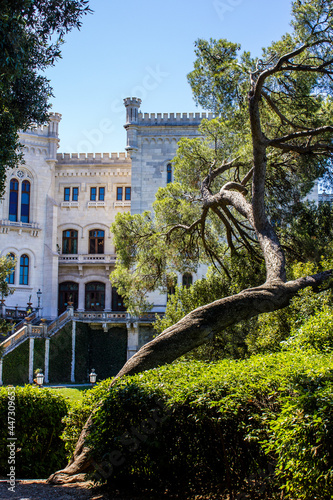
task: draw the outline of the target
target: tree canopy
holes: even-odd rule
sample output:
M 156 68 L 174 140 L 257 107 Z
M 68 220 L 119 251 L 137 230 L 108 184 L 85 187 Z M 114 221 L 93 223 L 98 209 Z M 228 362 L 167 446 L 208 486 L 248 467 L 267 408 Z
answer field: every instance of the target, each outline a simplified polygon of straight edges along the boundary
M 243 247 L 259 259 L 265 258 L 267 281 L 285 280 L 285 259 L 275 228 L 288 218 L 299 202 L 310 190 L 319 176 L 330 177 L 333 148 L 332 99 L 333 82 L 332 9 L 330 2 L 295 1 L 293 5 L 293 30 L 264 50 L 261 59 L 253 58 L 246 51 L 239 56 L 240 45 L 223 40 L 197 40 L 195 68 L 188 76 L 196 102 L 216 114 L 216 119 L 210 121 L 204 120 L 200 128 L 201 138 L 182 140 L 174 160 L 175 182 L 158 191 L 152 212 L 139 215 L 120 214 L 113 226 L 117 251 L 117 268 L 112 278 L 126 298 L 129 306 L 135 310 L 135 305 L 145 306 L 144 294 L 158 287 L 165 287 L 167 273 L 195 269 L 200 262 L 211 263 L 224 269 L 223 260 L 227 245 L 231 253 L 237 253 Z
M 60 49 L 64 41 L 64 35 L 74 28 L 80 28 L 82 16 L 90 12 L 88 5 L 88 0 L 20 0 L 14 1 L 0 0 L 0 196 L 3 192 L 6 173 L 6 169 L 15 167 L 22 158 L 19 142 L 18 131 L 47 122 L 50 105 L 48 101 L 52 91 L 49 81 L 42 73 L 47 67 L 52 66 L 61 55 Z

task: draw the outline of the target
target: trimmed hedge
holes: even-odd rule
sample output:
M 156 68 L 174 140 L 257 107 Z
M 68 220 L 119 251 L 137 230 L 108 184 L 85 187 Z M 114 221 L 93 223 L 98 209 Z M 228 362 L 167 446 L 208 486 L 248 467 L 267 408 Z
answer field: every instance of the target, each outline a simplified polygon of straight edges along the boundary
M 16 479 L 33 478 L 46 478 L 53 472 L 65 466 L 67 462 L 64 442 L 59 438 L 65 426 L 61 421 L 68 411 L 68 404 L 63 396 L 56 394 L 45 388 L 41 389 L 28 385 L 24 387 L 15 387 L 10 386 L 0 388 L 0 421 L 4 423 L 0 428 L 0 470 L 4 477 L 10 472 L 10 459 L 14 459 L 15 474 Z M 15 449 L 11 450 L 8 446 L 15 442 Z M 9 437 L 15 437 L 16 441 L 11 441 Z
M 95 478 L 116 485 L 131 483 L 140 489 L 149 486 L 199 492 L 206 490 L 223 492 L 228 491 L 233 494 L 251 493 L 251 498 L 280 498 L 279 488 L 283 489 L 286 498 L 327 500 L 332 498 L 333 448 L 333 408 L 331 395 L 333 391 L 333 362 L 326 354 L 298 351 L 259 356 L 240 361 L 225 360 L 214 364 L 182 361 L 121 380 L 108 392 L 109 381 L 104 381 L 86 394 L 86 399 L 67 415 L 64 437 L 74 445 L 86 416 L 100 397 L 103 402 L 94 415 L 94 429 L 90 437 L 96 467 Z
M 29 341 L 27 340 L 20 345 L 15 349 L 3 358 L 3 383 L 6 384 L 22 385 L 29 382 Z

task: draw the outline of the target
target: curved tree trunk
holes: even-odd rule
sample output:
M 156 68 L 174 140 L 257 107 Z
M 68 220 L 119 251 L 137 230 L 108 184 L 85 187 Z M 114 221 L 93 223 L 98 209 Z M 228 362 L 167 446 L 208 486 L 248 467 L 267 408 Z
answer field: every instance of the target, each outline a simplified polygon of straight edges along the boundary
M 187 315 L 174 325 L 168 328 L 157 337 L 145 345 L 133 356 L 127 362 L 113 380 L 110 386 L 111 388 L 118 379 L 126 375 L 131 375 L 169 363 L 204 343 L 217 333 L 234 324 L 267 312 L 271 312 L 288 306 L 292 298 L 301 290 L 310 286 L 316 291 L 324 290 L 320 285 L 329 285 L 329 279 L 332 275 L 333 269 L 324 272 L 285 283 L 279 280 L 268 282 L 258 287 L 245 290 L 236 295 L 230 296 L 198 308 Z M 64 469 L 51 475 L 48 481 L 52 483 L 56 483 L 72 481 L 72 476 L 93 470 L 95 464 L 90 457 L 90 449 L 84 444 L 89 433 L 93 418 L 93 413 L 89 418 L 83 429 L 70 464 Z

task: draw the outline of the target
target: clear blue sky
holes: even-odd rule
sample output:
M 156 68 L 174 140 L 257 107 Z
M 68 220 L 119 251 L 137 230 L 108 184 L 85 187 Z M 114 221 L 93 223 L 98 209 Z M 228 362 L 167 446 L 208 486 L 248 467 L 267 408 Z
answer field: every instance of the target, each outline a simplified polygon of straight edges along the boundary
M 46 73 L 53 87 L 55 97 L 52 101 L 53 111 L 63 114 L 60 126 L 61 152 L 110 152 L 125 151 L 125 132 L 123 128 L 125 117 L 123 98 L 133 96 L 142 98 L 141 111 L 146 112 L 197 112 L 186 76 L 193 69 L 195 40 L 199 38 L 226 38 L 231 41 L 241 43 L 243 50 L 249 50 L 253 56 L 261 54 L 261 48 L 280 38 L 289 29 L 291 4 L 290 0 L 170 0 L 163 2 L 148 0 L 135 1 L 105 0 L 90 0 L 90 6 L 95 12 L 85 17 L 80 31 L 74 31 L 68 35 L 62 50 L 62 59 Z

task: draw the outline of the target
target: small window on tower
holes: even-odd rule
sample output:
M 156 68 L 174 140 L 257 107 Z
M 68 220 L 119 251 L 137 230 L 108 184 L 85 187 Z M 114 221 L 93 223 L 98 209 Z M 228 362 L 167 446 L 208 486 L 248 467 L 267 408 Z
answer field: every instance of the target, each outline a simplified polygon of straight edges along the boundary
M 117 201 L 122 201 L 123 197 L 123 188 L 121 187 L 117 187 Z
M 105 187 L 99 187 L 99 201 L 104 201 L 105 199 Z
M 70 201 L 70 189 L 71 188 L 68 187 L 64 188 L 64 201 Z
M 172 181 L 172 165 L 169 163 L 167 166 L 167 183 L 171 183 Z
M 92 201 L 96 201 L 97 189 L 96 187 L 91 187 L 90 190 L 90 200 Z
M 125 187 L 125 200 L 131 200 L 131 187 Z
M 74 201 L 78 201 L 78 193 L 79 191 L 78 187 L 73 187 L 72 196 L 72 200 Z

